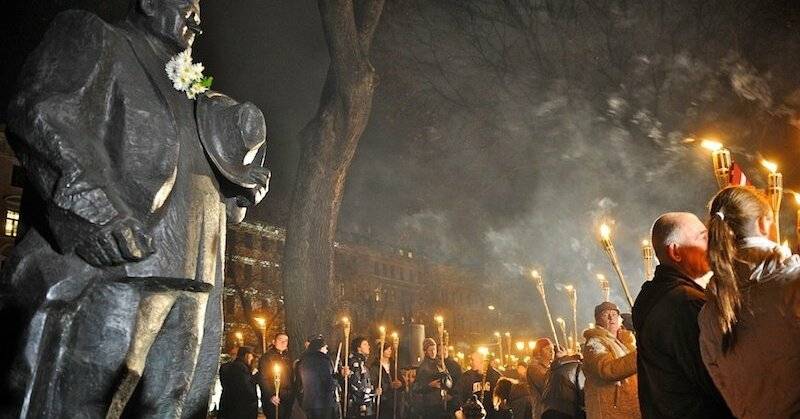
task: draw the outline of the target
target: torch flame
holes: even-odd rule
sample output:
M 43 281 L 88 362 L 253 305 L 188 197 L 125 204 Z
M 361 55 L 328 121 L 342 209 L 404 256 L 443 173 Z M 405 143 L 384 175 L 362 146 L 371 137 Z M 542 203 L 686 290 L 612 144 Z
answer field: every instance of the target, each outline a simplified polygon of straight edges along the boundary
M 790 192 L 793 194 L 795 201 L 799 206 L 800 204 L 800 193 L 794 192 Z
M 564 289 L 568 292 L 572 292 L 574 289 L 575 288 L 571 285 L 567 285 L 563 287 L 565 288 Z
M 720 142 L 710 139 L 705 139 L 701 141 L 701 146 L 706 149 L 712 151 L 717 151 L 723 148 L 723 146 Z
M 607 241 L 610 237 L 610 232 L 611 234 L 610 228 L 607 224 L 603 223 L 600 227 L 600 234 L 602 239 Z
M 776 173 L 778 168 L 777 164 L 773 162 L 766 160 L 762 160 L 761 162 L 762 166 L 769 170 L 772 173 Z
M 642 242 L 642 246 L 650 246 L 650 242 L 647 240 L 643 240 Z
M 350 321 L 348 317 L 342 317 L 341 321 L 345 324 L 349 324 Z
M 273 367 L 273 371 L 275 375 L 280 375 L 281 371 L 281 365 L 276 363 Z
M 396 340 L 400 337 L 399 336 L 397 332 L 393 332 L 391 335 L 391 337 L 395 340 Z
M 536 271 L 535 269 L 531 271 L 531 276 L 534 278 L 541 278 L 541 276 L 537 269 Z
M 599 281 L 603 281 L 607 279 L 606 278 L 604 274 L 596 274 L 596 277 Z
M 380 326 L 379 329 L 379 330 L 382 336 L 383 335 L 384 335 L 386 331 L 386 328 L 384 326 Z
M 438 315 L 433 319 L 438 323 L 443 323 L 444 319 L 443 316 L 439 315 Z
M 557 320 L 555 321 L 561 325 L 565 325 L 565 322 L 563 318 L 560 317 L 556 319 Z

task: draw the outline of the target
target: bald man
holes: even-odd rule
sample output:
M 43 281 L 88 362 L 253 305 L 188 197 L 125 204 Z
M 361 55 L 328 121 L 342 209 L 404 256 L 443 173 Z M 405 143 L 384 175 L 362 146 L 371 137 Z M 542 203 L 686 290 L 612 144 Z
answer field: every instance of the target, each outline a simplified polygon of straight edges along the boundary
M 639 345 L 637 361 L 639 394 L 639 402 L 643 418 L 727 418 L 733 417 L 712 381 L 702 361 L 699 348 L 699 332 L 697 317 L 705 302 L 704 289 L 695 281 L 710 271 L 706 255 L 708 237 L 706 227 L 694 214 L 674 212 L 661 215 L 652 226 L 652 243 L 659 262 L 653 280 L 644 283 L 633 307 L 633 320 Z

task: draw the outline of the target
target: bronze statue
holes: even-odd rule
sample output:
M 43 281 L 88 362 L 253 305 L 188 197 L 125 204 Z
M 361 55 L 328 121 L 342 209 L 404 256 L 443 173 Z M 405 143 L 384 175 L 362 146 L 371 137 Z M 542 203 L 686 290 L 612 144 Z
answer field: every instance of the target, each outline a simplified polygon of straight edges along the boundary
M 19 91 L 9 106 L 8 138 L 26 170 L 30 184 L 23 199 L 24 234 L 3 270 L 0 282 L 0 321 L 10 326 L 2 330 L 0 415 L 28 418 L 206 417 L 209 396 L 218 367 L 222 324 L 221 304 L 226 222 L 241 222 L 245 208 L 257 204 L 268 189 L 269 171 L 263 167 L 266 128 L 262 112 L 249 102 L 241 104 L 217 92 L 179 91 L 165 71 L 166 62 L 189 47 L 199 30 L 199 0 L 131 0 L 127 19 L 112 26 L 87 11 L 68 11 L 58 15 L 21 72 Z

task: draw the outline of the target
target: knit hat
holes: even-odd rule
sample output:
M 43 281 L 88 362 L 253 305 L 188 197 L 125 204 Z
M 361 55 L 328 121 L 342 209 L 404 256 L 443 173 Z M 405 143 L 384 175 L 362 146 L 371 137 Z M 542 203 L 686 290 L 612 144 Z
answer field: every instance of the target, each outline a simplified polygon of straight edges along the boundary
M 613 303 L 609 302 L 606 301 L 596 306 L 594 310 L 594 314 L 595 320 L 601 315 L 603 311 L 610 310 L 616 311 L 619 315 L 620 311 L 618 307 L 618 306 Z
M 311 351 L 318 351 L 327 345 L 325 341 L 323 336 L 321 335 L 315 335 L 308 338 L 309 343 L 308 350 Z
M 425 351 L 431 346 L 436 346 L 437 344 L 435 340 L 431 338 L 425 338 L 423 342 L 423 351 Z
M 237 351 L 237 359 L 243 359 L 246 355 L 247 354 L 253 354 L 253 348 L 252 348 L 248 346 L 240 346 Z

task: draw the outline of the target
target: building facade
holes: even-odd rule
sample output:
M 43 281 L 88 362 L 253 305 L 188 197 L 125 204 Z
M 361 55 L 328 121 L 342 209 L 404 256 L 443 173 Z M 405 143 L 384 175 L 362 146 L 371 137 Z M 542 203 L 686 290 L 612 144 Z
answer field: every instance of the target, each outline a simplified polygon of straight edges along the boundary
M 334 295 L 339 312 L 347 313 L 352 319 L 355 334 L 369 334 L 383 324 L 391 330 L 403 330 L 411 323 L 428 325 L 427 335 L 434 336 L 433 319 L 435 315 L 443 315 L 452 342 L 473 342 L 491 328 L 492 319 L 484 309 L 491 298 L 491 289 L 479 274 L 459 267 L 433 262 L 411 251 L 369 241 L 362 237 L 344 234 L 334 245 Z M 261 343 L 258 331 L 265 330 L 268 337 L 284 328 L 281 271 L 285 231 L 281 228 L 260 223 L 245 222 L 229 227 L 227 236 L 226 285 L 224 308 L 226 323 L 226 348 L 244 343 L 258 347 Z M 266 319 L 265 327 L 253 319 Z
M 0 226 L 0 267 L 9 255 L 19 233 L 18 229 L 19 225 L 21 196 L 24 183 L 24 171 L 7 142 L 4 125 L 0 125 L 0 198 L 0 214 L 2 218 Z

